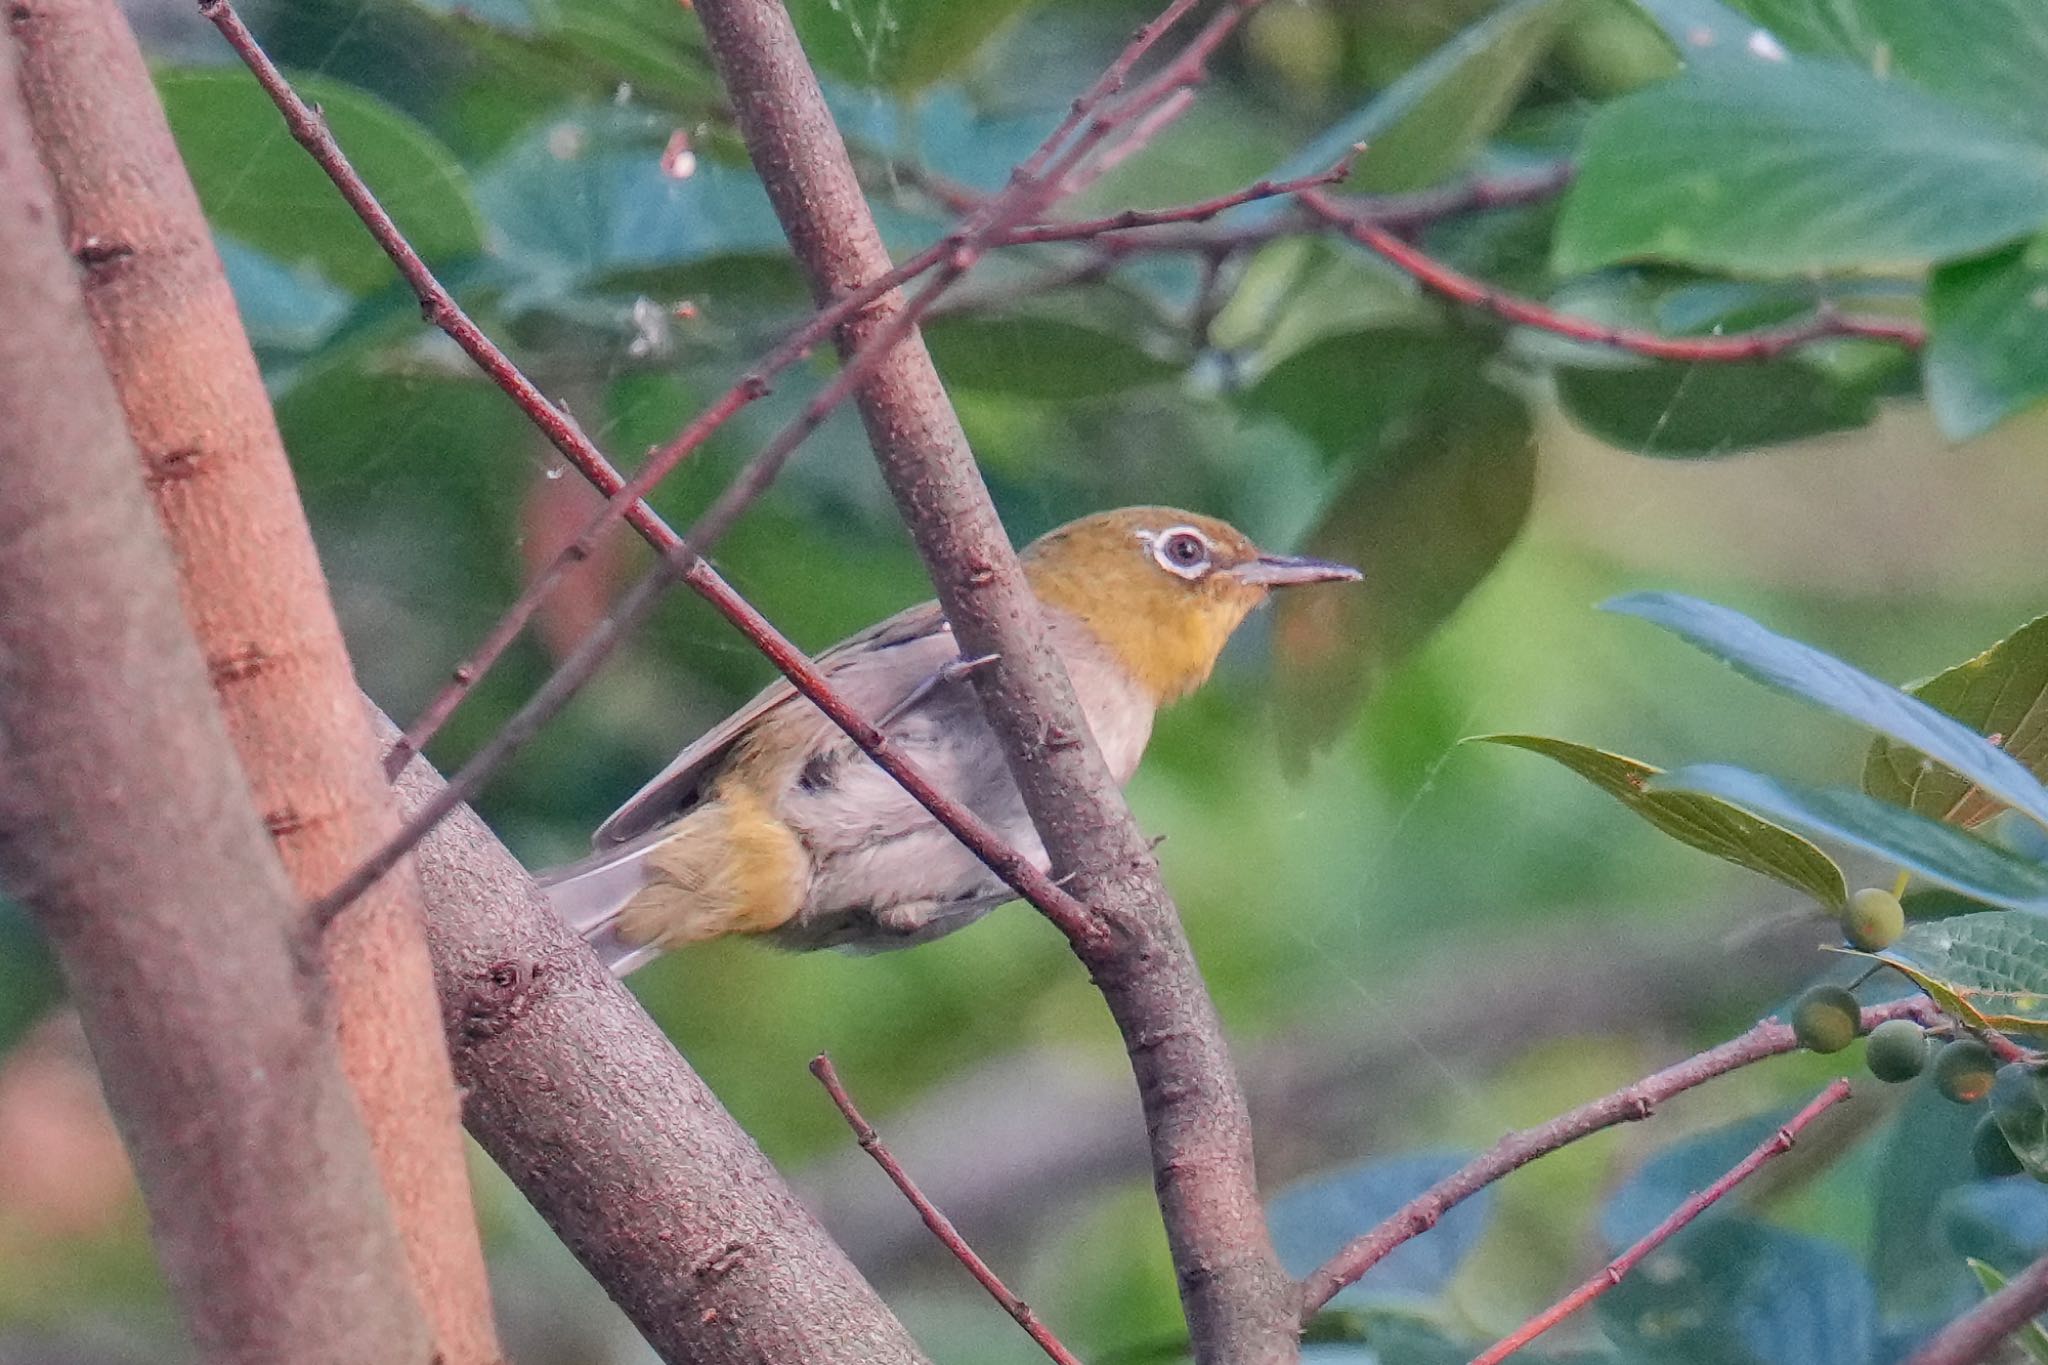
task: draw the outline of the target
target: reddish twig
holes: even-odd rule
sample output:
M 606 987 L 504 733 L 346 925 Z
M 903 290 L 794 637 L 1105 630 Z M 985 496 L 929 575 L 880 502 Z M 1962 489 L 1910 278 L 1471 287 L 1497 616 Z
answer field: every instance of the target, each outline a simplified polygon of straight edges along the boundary
M 1021 226 L 1005 233 L 997 244 L 1005 246 L 1064 242 L 1097 238 L 1108 234 L 1163 225 L 1205 222 L 1232 208 L 1262 200 L 1299 194 L 1305 190 L 1342 182 L 1349 174 L 1351 157 L 1326 171 L 1281 182 L 1265 178 L 1243 189 L 1210 199 L 1172 208 L 1153 210 L 1130 210 L 1097 219 Z
M 1580 342 L 1617 349 L 1648 358 L 1684 362 L 1734 362 L 1767 360 L 1824 338 L 1857 337 L 1915 348 L 1925 343 L 1925 328 L 1909 321 L 1845 315 L 1825 304 L 1804 321 L 1732 335 L 1695 337 L 1672 337 L 1640 329 L 1615 327 L 1568 314 L 1480 282 L 1435 259 L 1378 223 L 1352 211 L 1318 190 L 1308 189 L 1295 196 L 1308 211 L 1416 280 L 1429 290 L 1458 303 L 1483 310 L 1508 323 L 1532 327 Z
M 1767 1019 L 1733 1039 L 1532 1128 L 1507 1134 L 1486 1152 L 1423 1192 L 1374 1228 L 1350 1242 L 1304 1281 L 1304 1321 L 1313 1316 L 1340 1290 L 1357 1280 L 1397 1247 L 1435 1226 L 1448 1210 L 1531 1161 L 1606 1128 L 1646 1119 L 1666 1100 L 1716 1077 L 1799 1048 L 1789 1025 Z M 1890 1018 L 1909 1018 L 1928 1024 L 1941 1017 L 1932 1003 L 1921 995 L 1864 1010 L 1861 1022 L 1865 1031 Z
M 1672 1214 L 1575 1290 L 1475 1358 L 1470 1365 L 1498 1365 L 1545 1332 L 1614 1287 L 1642 1261 L 1770 1161 L 1791 1149 L 1799 1135 L 1823 1113 L 1850 1097 L 1850 1084 L 1839 1077 L 1770 1137 L 1711 1184 L 1687 1198 Z
M 1974 1365 L 1991 1357 L 2006 1340 L 2048 1310 L 2048 1256 L 2029 1264 L 1993 1294 L 1946 1325 L 1907 1360 L 1904 1365 Z
M 859 1145 L 877 1164 L 911 1204 L 928 1229 L 1051 1359 L 1063 1365 L 1081 1365 L 1080 1361 L 967 1243 L 948 1217 L 927 1198 L 863 1116 L 840 1079 L 829 1056 L 821 1053 L 810 1062 L 811 1073 L 820 1081 L 852 1131 Z

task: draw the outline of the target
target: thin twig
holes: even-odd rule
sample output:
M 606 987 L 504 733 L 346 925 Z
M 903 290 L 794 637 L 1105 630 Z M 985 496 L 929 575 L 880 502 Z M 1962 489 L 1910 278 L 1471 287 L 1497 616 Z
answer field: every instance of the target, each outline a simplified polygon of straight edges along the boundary
M 1584 343 L 1608 347 L 1649 358 L 1685 362 L 1735 362 L 1767 360 L 1824 338 L 1857 337 L 1912 347 L 1923 345 L 1926 331 L 1918 324 L 1900 320 L 1846 315 L 1825 304 L 1805 321 L 1731 335 L 1682 338 L 1631 328 L 1614 327 L 1572 315 L 1480 282 L 1437 260 L 1370 219 L 1358 215 L 1319 190 L 1308 189 L 1295 197 L 1307 210 L 1408 275 L 1429 290 L 1458 303 L 1477 308 L 1510 323 L 1531 327 Z
M 876 1130 L 868 1123 L 845 1088 L 829 1056 L 821 1053 L 808 1064 L 813 1075 L 820 1081 L 849 1126 L 862 1150 L 868 1153 L 912 1205 L 927 1228 L 1051 1359 L 1063 1365 L 1081 1365 L 1080 1361 L 967 1243 L 950 1220 L 928 1199 L 882 1141 Z
M 1687 1198 L 1672 1214 L 1575 1290 L 1474 1359 L 1470 1365 L 1498 1365 L 1551 1328 L 1613 1288 L 1640 1263 L 1771 1160 L 1790 1150 L 1801 1133 L 1825 1112 L 1850 1097 L 1849 1081 L 1839 1077 L 1771 1136 L 1711 1184 Z
M 1606 1128 L 1647 1119 L 1661 1103 L 1700 1084 L 1751 1064 L 1796 1050 L 1799 1045 L 1789 1025 L 1766 1019 L 1737 1037 L 1532 1128 L 1509 1133 L 1482 1154 L 1413 1199 L 1374 1228 L 1349 1243 L 1304 1281 L 1304 1321 L 1313 1316 L 1340 1290 L 1355 1282 L 1399 1246 L 1434 1227 L 1446 1212 L 1489 1185 L 1538 1158 Z M 1865 1031 L 1891 1018 L 1910 1018 L 1926 1024 L 1939 1019 L 1939 1011 L 1925 997 L 1915 996 L 1863 1010 L 1862 1026 Z
M 1303 191 L 1342 182 L 1348 175 L 1352 158 L 1348 155 L 1341 163 L 1320 173 L 1282 181 L 1263 179 L 1243 189 L 1206 200 L 1171 208 L 1152 210 L 1127 210 L 1117 214 L 1089 220 L 1029 225 L 1009 230 L 997 244 L 1006 246 L 1065 242 L 1097 238 L 1107 234 L 1170 224 L 1203 223 L 1230 209 L 1261 200 L 1295 195 Z

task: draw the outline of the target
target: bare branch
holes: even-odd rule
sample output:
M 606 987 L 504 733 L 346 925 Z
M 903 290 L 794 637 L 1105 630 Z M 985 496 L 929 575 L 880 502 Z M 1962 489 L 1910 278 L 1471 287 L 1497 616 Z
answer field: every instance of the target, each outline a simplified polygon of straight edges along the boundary
M 1058 876 L 1097 912 L 1109 933 L 1076 943 L 1123 1032 L 1148 1118 L 1156 1184 L 1198 1360 L 1248 1362 L 1292 1359 L 1296 1353 L 1296 1295 L 1273 1253 L 1256 1194 L 1247 1115 L 1215 1014 L 1149 849 L 1102 764 L 924 346 L 913 331 L 860 391 L 857 399 L 886 479 L 919 545 L 964 654 L 999 656 L 974 679 Z M 891 268 L 844 147 L 784 11 L 766 0 L 698 0 L 696 7 L 753 158 L 818 299 Z M 1028 161 L 972 230 L 1000 234 L 1006 214 L 1035 217 L 1068 173 L 1115 125 L 1078 107 L 1070 149 Z M 1170 67 L 1122 108 L 1139 110 L 1150 91 L 1162 99 L 1199 78 L 1200 62 L 1249 6 L 1230 5 Z M 854 355 L 904 306 L 890 295 L 839 330 L 841 352 Z
M 1790 1150 L 1804 1129 L 1831 1108 L 1850 1097 L 1849 1081 L 1838 1078 L 1786 1123 L 1727 1172 L 1685 1200 L 1672 1214 L 1575 1290 L 1474 1359 L 1470 1365 L 1499 1365 L 1545 1332 L 1614 1287 L 1641 1262 L 1771 1160 Z
M 1352 212 L 1320 190 L 1307 189 L 1296 198 L 1309 211 L 1431 290 L 1453 301 L 1485 311 L 1509 323 L 1532 327 L 1580 342 L 1613 348 L 1648 358 L 1701 363 L 1767 360 L 1821 339 L 1856 336 L 1916 348 L 1925 342 L 1925 330 L 1919 324 L 1895 319 L 1853 317 L 1824 306 L 1805 321 L 1732 335 L 1672 337 L 1639 329 L 1614 327 L 1565 313 L 1474 280 L 1430 256 L 1371 219 Z
M 1013 1292 L 961 1236 L 951 1222 L 924 1194 L 888 1149 L 872 1125 L 868 1123 L 845 1088 L 828 1056 L 820 1053 L 809 1067 L 824 1087 L 853 1132 L 859 1146 L 877 1163 L 917 1212 L 927 1228 L 1050 1358 L 1062 1365 L 1080 1365 L 1079 1361 L 1037 1317 L 1027 1304 Z
M 1403 1243 L 1435 1226 L 1449 1209 L 1526 1164 L 1603 1129 L 1648 1118 L 1662 1102 L 1707 1081 L 1762 1060 L 1796 1050 L 1799 1045 L 1789 1025 L 1766 1019 L 1741 1035 L 1535 1127 L 1507 1134 L 1488 1150 L 1431 1187 L 1373 1229 L 1351 1241 L 1304 1282 L 1304 1321 L 1313 1316 L 1341 1289 L 1354 1282 Z M 1910 1018 L 1929 1023 L 1939 1015 L 1927 998 L 1916 996 L 1863 1011 L 1864 1031 L 1890 1018 Z
M 398 824 L 285 452 L 223 269 L 134 38 L 114 0 L 23 0 L 11 13 L 31 123 L 57 186 L 65 227 L 85 266 L 85 302 L 177 561 L 186 612 L 207 659 L 236 753 L 300 897 L 321 893 Z M 451 1074 L 441 1038 L 415 880 L 394 876 L 333 929 L 322 945 L 340 1019 L 343 1064 L 360 1103 L 439 1350 L 450 1365 L 485 1365 L 500 1360 Z
M 165 1274 L 205 1359 L 236 1364 L 426 1362 L 433 1348 L 361 1121 L 343 1076 L 317 950 L 255 806 L 176 593 L 177 571 L 138 472 L 140 458 L 90 329 L 54 188 L 30 141 L 30 116 L 16 86 L 15 42 L 0 42 L 0 318 L 0 671 L 0 869 L 50 939 L 87 1029 L 107 1097 L 135 1162 Z
M 530 876 L 468 807 L 459 807 L 425 839 L 416 858 L 429 911 L 428 936 L 450 1046 L 471 1132 L 661 1354 L 675 1365 L 923 1365 L 921 1353 L 869 1286 L 630 994 L 564 925 Z M 443 790 L 437 774 L 417 758 L 398 779 L 401 803 L 414 814 Z
M 2029 1264 L 1987 1299 L 1954 1319 L 1908 1359 L 1904 1365 L 1974 1365 L 1993 1356 L 2008 1338 L 2025 1327 L 2035 1318 L 2048 1311 L 2048 1256 Z

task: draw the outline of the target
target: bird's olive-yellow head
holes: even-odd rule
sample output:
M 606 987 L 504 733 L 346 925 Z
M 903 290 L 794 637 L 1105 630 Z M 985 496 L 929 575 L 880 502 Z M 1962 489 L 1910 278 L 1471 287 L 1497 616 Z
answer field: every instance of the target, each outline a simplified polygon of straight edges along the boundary
M 1087 516 L 1047 533 L 1025 549 L 1023 559 L 1028 579 L 1039 600 L 1076 616 L 1162 705 L 1186 694 L 1205 681 L 1233 631 L 1274 587 L 1360 579 L 1357 569 L 1321 560 L 1264 553 L 1237 529 L 1215 518 L 1166 507 L 1132 507 Z

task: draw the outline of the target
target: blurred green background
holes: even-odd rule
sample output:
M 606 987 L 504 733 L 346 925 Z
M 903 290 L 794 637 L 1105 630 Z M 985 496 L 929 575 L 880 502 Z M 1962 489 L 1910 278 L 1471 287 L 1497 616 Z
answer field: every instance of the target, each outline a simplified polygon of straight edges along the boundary
M 1668 586 L 1729 603 L 1893 680 L 1919 677 L 1975 652 L 2044 609 L 2047 427 L 2027 385 L 1930 415 L 1909 356 L 1851 341 L 1748 367 L 1632 366 L 1436 305 L 1358 252 L 1301 232 L 1202 269 L 1206 252 L 1138 254 L 1073 287 L 1087 247 L 1010 251 L 966 283 L 930 337 L 1007 523 L 1020 541 L 1089 509 L 1157 500 L 1224 515 L 1267 543 L 1358 557 L 1375 575 L 1353 604 L 1247 629 L 1208 689 L 1166 716 L 1132 792 L 1246 1068 L 1267 1189 L 1401 1155 L 1337 1182 L 1359 1220 L 1436 1166 L 1742 1028 L 1817 970 L 1831 928 L 1792 893 L 1663 840 L 1588 786 L 1531 755 L 1458 745 L 1489 730 L 1543 731 L 1666 764 L 1720 758 L 1822 782 L 1851 779 L 1865 741 L 1594 605 L 1620 590 Z M 687 12 L 663 0 L 358 0 L 345 6 L 276 0 L 249 16 L 463 300 L 623 464 L 665 439 L 802 315 L 805 304 Z M 1014 906 L 969 931 L 910 952 L 863 959 L 718 944 L 660 961 L 632 984 L 730 1109 L 811 1198 L 937 1360 L 1028 1361 L 1034 1349 L 936 1248 L 851 1142 L 803 1063 L 829 1049 L 874 1122 L 1011 1283 L 1088 1359 L 1171 1359 L 1180 1323 L 1122 1053 L 1101 1003 L 1049 925 Z M 181 6 L 135 7 L 259 349 L 365 687 L 395 717 L 408 719 L 596 501 L 418 311 L 207 26 Z M 1075 215 L 1188 201 L 1248 184 L 1324 137 L 1372 140 L 1358 187 L 1390 192 L 1539 169 L 1575 152 L 1605 102 L 1673 72 L 1673 49 L 1650 17 L 1619 1 L 1275 0 L 1224 53 L 1192 113 L 1069 206 Z M 1961 1251 L 2014 1263 L 2048 1238 L 2036 1191 L 1969 1182 L 1963 1112 L 1896 1093 L 1868 1096 L 1817 1158 L 1691 1249 L 1730 1360 L 1875 1362 L 1971 1297 Z M 799 0 L 798 19 L 898 249 L 927 243 L 948 221 L 933 184 L 993 189 L 1151 8 L 1118 0 Z M 19 916 L 0 915 L 0 1362 L 169 1360 L 181 1349 L 49 967 Z M 1801 1057 L 1756 1068 L 1534 1167 L 1350 1308 L 1415 1316 L 1328 1355 L 1405 1361 L 1505 1331 L 1593 1265 L 1629 1210 L 1674 1204 L 1686 1137 L 1797 1103 L 1843 1065 Z M 768 665 L 682 593 L 485 792 L 484 816 L 536 868 L 580 854 L 589 830 L 673 752 L 770 678 Z M 715 556 L 725 574 L 795 640 L 816 649 L 929 593 L 851 417 L 822 429 Z M 1424 240 L 1459 267 L 1596 315 L 1697 332 L 1781 320 L 1836 292 L 1910 312 L 1942 251 L 1916 248 L 1831 280 L 1781 265 L 1766 284 L 1665 265 L 1560 274 L 1553 200 L 1436 226 Z M 521 1364 L 643 1359 L 644 1349 L 507 1184 L 477 1160 L 509 1349 Z M 432 749 L 450 769 L 506 718 L 646 558 L 623 538 L 579 575 Z M 829 371 L 814 359 L 668 480 L 655 503 L 682 523 Z M 1628 1305 L 1559 1334 L 1603 1358 L 1705 1359 Z M 1332 1195 L 1295 1196 L 1279 1232 L 1303 1270 L 1336 1246 Z M 1789 1304 L 1712 1277 L 1741 1262 L 1813 1292 Z M 1751 5 L 1800 51 L 1802 5 Z M 1811 1318 L 1825 1300 L 1842 1318 L 1807 1336 L 1755 1327 Z M 662 171 L 679 132 L 697 159 L 687 177 Z M 1665 3 L 1666 25 L 1723 10 Z

